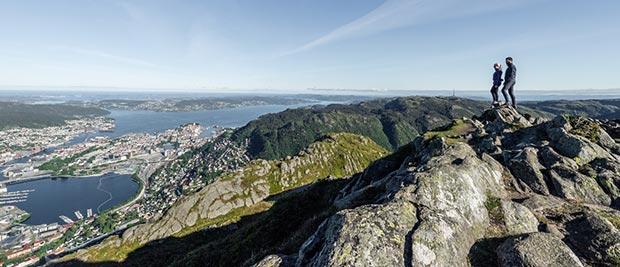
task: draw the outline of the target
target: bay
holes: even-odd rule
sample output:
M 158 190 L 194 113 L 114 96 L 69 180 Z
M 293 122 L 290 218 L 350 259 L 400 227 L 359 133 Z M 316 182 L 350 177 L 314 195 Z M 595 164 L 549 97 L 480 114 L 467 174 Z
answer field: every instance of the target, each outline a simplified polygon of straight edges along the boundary
M 124 203 L 137 193 L 139 186 L 129 175 L 105 174 L 106 175 L 83 178 L 64 178 L 44 179 L 11 185 L 7 186 L 8 192 L 29 191 L 27 201 L 19 203 L 12 204 L 28 212 L 32 216 L 24 223 L 32 225 L 57 222 L 63 224 L 65 223 L 58 216 L 63 215 L 73 220 L 77 220 L 74 211 L 80 211 L 85 217 L 87 214 L 87 209 L 92 209 L 94 214 Z
M 92 209 L 94 213 L 100 212 L 126 202 L 136 194 L 139 185 L 127 175 L 108 174 L 100 176 L 79 178 L 61 178 L 57 177 L 16 184 L 7 186 L 9 192 L 35 190 L 28 195 L 27 201 L 14 204 L 32 215 L 25 223 L 31 225 L 57 222 L 64 224 L 58 217 L 62 215 L 66 216 L 73 220 L 77 219 L 73 212 L 78 210 L 86 217 L 86 209 Z M 279 112 L 287 109 L 308 106 L 308 104 L 300 104 L 296 105 L 274 105 L 256 106 L 227 109 L 195 111 L 187 112 L 161 112 L 138 110 L 113 110 L 107 117 L 115 119 L 115 132 L 84 133 L 63 145 L 68 146 L 79 143 L 96 136 L 106 136 L 114 138 L 131 133 L 158 133 L 174 128 L 183 124 L 196 122 L 205 127 L 217 126 L 233 128 L 240 127 L 264 114 Z M 17 161 L 24 162 L 29 158 L 22 158 Z M 49 149 L 46 153 L 51 153 L 55 149 Z M 210 131 L 204 134 L 209 137 Z M 328 104 L 332 102 L 324 102 L 320 104 Z

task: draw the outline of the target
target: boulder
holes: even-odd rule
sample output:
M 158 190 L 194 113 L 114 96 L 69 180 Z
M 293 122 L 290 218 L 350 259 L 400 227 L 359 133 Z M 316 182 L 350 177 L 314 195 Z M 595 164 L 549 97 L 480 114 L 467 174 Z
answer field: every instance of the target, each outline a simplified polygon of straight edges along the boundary
M 608 159 L 597 159 L 591 162 L 591 166 L 596 173 L 596 178 L 599 184 L 603 189 L 606 193 L 614 199 L 620 198 L 620 190 L 617 185 L 620 185 L 620 164 L 616 161 Z
M 524 235 L 512 237 L 508 239 L 498 247 L 497 252 L 500 264 L 500 266 L 509 267 L 546 267 L 550 266 L 559 267 L 578 267 L 583 266 L 578 257 L 573 253 L 569 247 L 558 238 L 551 234 L 547 233 L 533 233 Z
M 253 267 L 290 267 L 294 266 L 294 260 L 293 258 L 289 256 L 279 255 L 268 255 L 260 261 L 252 266 Z
M 539 154 L 541 159 L 541 163 L 547 168 L 549 169 L 554 167 L 559 166 L 575 170 L 579 168 L 579 166 L 573 159 L 563 156 L 558 153 L 552 148 L 549 146 L 545 146 L 539 150 Z
M 553 196 L 547 196 L 532 194 L 532 195 L 523 200 L 522 204 L 532 211 L 537 212 L 550 209 L 561 209 L 565 202 L 561 199 L 557 197 Z
M 299 253 L 297 262 L 298 266 L 386 266 L 405 266 L 405 256 L 406 244 L 409 233 L 417 221 L 415 206 L 408 202 L 394 203 L 382 205 L 368 205 L 350 210 L 344 210 L 331 217 L 319 227 L 315 234 L 306 241 L 302 246 Z
M 595 177 L 588 177 L 574 170 L 560 167 L 556 167 L 549 172 L 549 176 L 553 184 L 555 193 L 561 197 L 570 200 L 575 200 L 593 204 L 598 204 L 608 206 L 611 204 L 611 199 L 598 184 Z
M 620 263 L 620 232 L 606 219 L 595 212 L 591 211 L 586 211 L 583 216 L 567 223 L 565 226 L 568 233 L 567 238 L 571 245 L 577 248 L 582 255 L 590 261 L 599 265 L 606 264 L 616 266 Z
M 537 156 L 538 150 L 532 147 L 526 147 L 515 156 L 508 160 L 506 164 L 515 178 L 527 185 L 531 190 L 537 193 L 547 195 L 549 194 L 549 190 L 546 185 L 544 176 L 540 170 L 544 168 L 540 163 Z
M 595 143 L 581 136 L 566 133 L 561 137 L 553 144 L 554 148 L 561 154 L 567 157 L 572 158 L 579 164 L 582 165 L 590 162 L 596 158 L 602 158 L 609 157 L 609 153 Z
M 597 143 L 603 147 L 609 149 L 613 149 L 617 147 L 617 145 L 614 139 L 602 128 L 600 128 L 598 134 L 598 141 Z
M 538 231 L 538 221 L 532 212 L 526 207 L 518 203 L 512 201 L 504 200 L 500 202 L 503 213 L 503 220 L 508 234 L 513 235 L 529 233 L 536 232 Z
M 579 124 L 576 129 L 571 123 L 571 119 L 566 116 L 558 116 L 551 121 L 547 122 L 544 126 L 546 133 L 549 138 L 554 149 L 562 155 L 575 160 L 580 166 L 588 163 L 596 158 L 608 158 L 612 156 L 599 144 L 606 146 L 612 146 L 609 135 L 604 134 L 601 135 L 598 127 L 596 127 L 596 138 L 589 136 L 591 134 L 588 129 L 597 125 L 595 122 L 588 122 L 587 127 Z M 588 139 L 585 135 L 589 137 L 594 140 Z M 598 145 L 595 141 L 598 141 Z

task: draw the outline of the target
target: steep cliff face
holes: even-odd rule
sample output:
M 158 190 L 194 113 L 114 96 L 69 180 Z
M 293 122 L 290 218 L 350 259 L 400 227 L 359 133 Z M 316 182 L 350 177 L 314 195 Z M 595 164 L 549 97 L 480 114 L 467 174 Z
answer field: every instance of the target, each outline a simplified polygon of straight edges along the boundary
M 297 252 L 289 255 L 271 255 L 259 262 L 255 266 L 615 266 L 620 263 L 620 213 L 617 208 L 620 179 L 620 148 L 595 120 L 581 117 L 560 116 L 548 121 L 524 117 L 511 107 L 485 111 L 480 117 L 458 120 L 447 126 L 428 133 L 391 155 L 375 162 L 345 185 L 333 204 L 341 210 L 325 220 Z
M 238 214 L 240 209 L 256 206 L 270 196 L 303 186 L 323 178 L 349 176 L 361 171 L 372 161 L 386 154 L 386 150 L 381 147 L 368 138 L 352 134 L 340 133 L 324 136 L 294 157 L 275 161 L 257 160 L 234 172 L 226 173 L 196 193 L 179 199 L 160 220 L 130 228 L 120 237 L 112 237 L 100 244 L 78 252 L 66 259 L 73 258 L 88 262 L 124 260 L 130 252 L 152 241 L 172 236 L 180 237 L 202 229 L 228 223 L 245 214 Z

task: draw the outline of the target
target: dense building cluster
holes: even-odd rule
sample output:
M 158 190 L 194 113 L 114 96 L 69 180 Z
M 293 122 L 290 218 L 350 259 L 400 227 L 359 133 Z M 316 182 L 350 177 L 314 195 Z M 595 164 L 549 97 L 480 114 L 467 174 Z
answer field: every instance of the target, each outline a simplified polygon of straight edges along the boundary
M 136 204 L 141 217 L 145 219 L 149 219 L 159 216 L 171 206 L 181 195 L 198 190 L 222 173 L 228 171 L 236 169 L 241 166 L 250 161 L 246 154 L 247 143 L 239 145 L 233 142 L 228 138 L 212 138 L 207 140 L 203 146 L 180 156 L 158 170 L 150 176 L 146 190 L 146 193 L 140 204 Z
M 0 254 L 5 255 L 0 261 L 1 266 L 28 266 L 45 258 L 50 259 L 79 248 L 91 242 L 102 239 L 115 232 L 160 215 L 182 195 L 194 191 L 203 186 L 222 172 L 236 168 L 250 160 L 245 154 L 244 144 L 240 146 L 221 136 L 226 131 L 215 126 L 209 138 L 202 133 L 209 129 L 196 124 L 188 124 L 157 134 L 129 134 L 113 139 L 105 137 L 96 137 L 71 146 L 58 148 L 51 153 L 35 157 L 29 162 L 10 165 L 5 173 L 12 179 L 28 179 L 28 173 L 20 170 L 37 170 L 38 175 L 43 174 L 88 175 L 115 172 L 132 173 L 142 184 L 137 197 L 122 206 L 97 214 L 89 213 L 85 216 L 78 216 L 74 219 L 66 218 L 66 224 L 22 225 L 18 223 L 24 214 L 8 211 L 6 216 L 0 215 L 0 221 L 5 217 L 7 226 L 0 234 Z M 200 172 L 193 171 L 195 166 L 200 166 Z
M 86 118 L 66 121 L 66 125 L 41 128 L 13 128 L 0 131 L 0 165 L 14 160 L 18 158 L 35 154 L 45 149 L 59 146 L 68 141 L 74 138 L 81 133 L 99 130 L 106 130 L 113 126 L 113 120 L 105 118 L 98 117 L 96 118 Z

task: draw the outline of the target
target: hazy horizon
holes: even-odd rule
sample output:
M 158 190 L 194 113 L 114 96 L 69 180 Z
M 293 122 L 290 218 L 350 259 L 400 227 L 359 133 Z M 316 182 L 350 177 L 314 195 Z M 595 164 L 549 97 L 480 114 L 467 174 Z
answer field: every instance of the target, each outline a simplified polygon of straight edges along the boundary
M 400 93 L 425 92 L 451 93 L 456 92 L 481 92 L 488 93 L 489 89 L 461 89 L 457 88 L 433 89 L 385 89 L 343 88 L 321 88 L 289 89 L 254 88 L 248 89 L 226 88 L 151 88 L 129 87 L 110 87 L 88 86 L 51 86 L 47 87 L 41 86 L 4 86 L 0 85 L 0 92 L 55 92 L 59 93 L 66 92 L 103 93 L 128 92 L 135 93 L 145 92 L 150 93 L 166 93 L 189 94 L 201 93 L 208 94 L 266 94 L 315 94 L 319 95 L 358 94 L 362 95 L 367 94 L 381 94 Z M 592 92 L 607 92 L 616 91 L 620 92 L 620 87 L 616 88 L 577 88 L 555 89 L 521 89 L 517 92 L 524 92 L 565 93 L 569 92 L 574 93 L 592 94 Z

